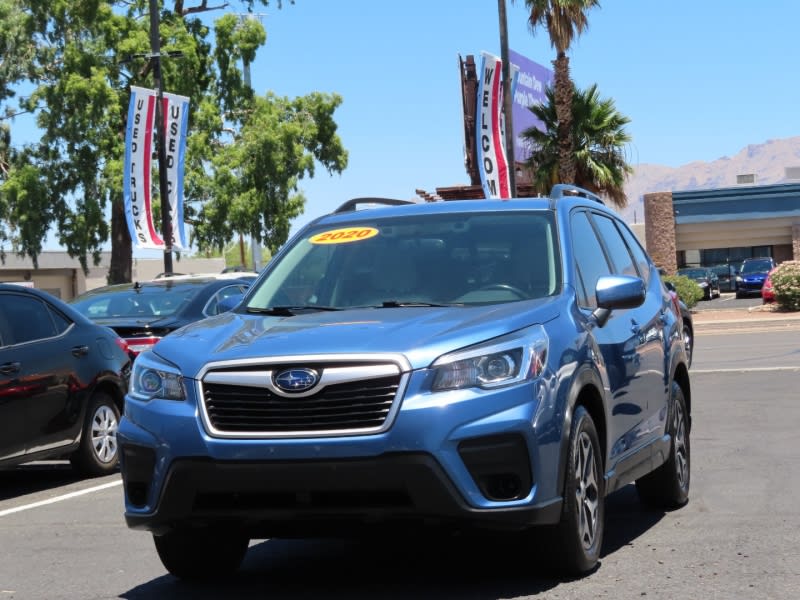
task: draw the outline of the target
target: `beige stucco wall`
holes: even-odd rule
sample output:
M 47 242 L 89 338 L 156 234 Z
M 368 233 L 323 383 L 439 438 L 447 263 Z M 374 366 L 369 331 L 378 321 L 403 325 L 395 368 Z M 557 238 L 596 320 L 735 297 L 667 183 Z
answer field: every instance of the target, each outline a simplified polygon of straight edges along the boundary
M 0 263 L 0 282 L 32 282 L 34 287 L 48 291 L 66 301 L 88 290 L 106 285 L 110 253 L 102 253 L 100 265 L 90 267 L 88 274 L 85 274 L 78 260 L 70 258 L 65 252 L 53 252 L 47 251 L 38 256 L 38 268 L 34 268 L 32 259 L 6 254 L 5 263 Z M 223 258 L 183 258 L 173 261 L 173 267 L 176 272 L 186 274 L 209 273 L 220 273 L 226 266 Z M 134 259 L 132 269 L 133 280 L 151 279 L 163 271 L 163 259 Z

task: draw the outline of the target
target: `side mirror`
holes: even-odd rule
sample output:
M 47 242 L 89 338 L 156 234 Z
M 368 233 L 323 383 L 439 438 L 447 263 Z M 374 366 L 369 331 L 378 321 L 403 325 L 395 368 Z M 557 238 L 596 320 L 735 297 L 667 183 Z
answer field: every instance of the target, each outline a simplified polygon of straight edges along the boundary
M 241 302 L 243 298 L 243 294 L 234 294 L 223 299 L 218 302 L 217 309 L 217 314 L 227 312 L 237 307 Z
M 635 308 L 641 305 L 645 300 L 646 292 L 644 281 L 638 277 L 623 275 L 601 276 L 597 282 L 595 291 L 598 307 L 593 313 L 599 326 L 602 327 L 609 318 L 611 311 L 619 309 Z

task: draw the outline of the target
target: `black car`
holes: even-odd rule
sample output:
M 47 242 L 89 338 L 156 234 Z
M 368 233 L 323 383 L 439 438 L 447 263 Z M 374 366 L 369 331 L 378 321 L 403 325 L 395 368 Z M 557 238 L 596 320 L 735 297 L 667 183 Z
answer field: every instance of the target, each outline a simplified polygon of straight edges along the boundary
M 730 264 L 720 264 L 709 267 L 717 275 L 719 283 L 719 288 L 721 292 L 734 292 L 736 289 L 735 277 L 736 275 L 734 266 Z
M 703 292 L 703 299 L 708 300 L 720 296 L 720 290 L 719 279 L 717 275 L 712 269 L 703 267 L 685 268 L 677 270 L 678 275 L 686 276 L 694 281 L 699 285 Z
M 663 285 L 668 289 L 673 301 L 677 306 L 680 312 L 682 319 L 682 335 L 684 342 L 687 359 L 687 366 L 691 367 L 694 345 L 694 338 L 693 319 L 690 309 L 680 297 L 674 285 L 670 281 L 665 281 Z
M 164 336 L 183 326 L 224 311 L 220 306 L 220 301 L 232 296 L 241 296 L 248 288 L 254 278 L 246 278 L 238 275 L 234 277 L 224 275 L 164 277 L 149 281 L 112 285 L 90 290 L 72 300 L 71 305 L 78 311 L 96 323 L 110 327 L 126 340 L 132 357 L 150 348 Z
M 96 325 L 63 302 L 48 293 L 16 285 L 0 284 L 0 467 L 7 467 L 36 460 L 67 457 L 82 474 L 93 476 L 104 475 L 116 469 L 118 462 L 117 430 L 129 378 L 131 362 L 125 343 L 109 328 Z

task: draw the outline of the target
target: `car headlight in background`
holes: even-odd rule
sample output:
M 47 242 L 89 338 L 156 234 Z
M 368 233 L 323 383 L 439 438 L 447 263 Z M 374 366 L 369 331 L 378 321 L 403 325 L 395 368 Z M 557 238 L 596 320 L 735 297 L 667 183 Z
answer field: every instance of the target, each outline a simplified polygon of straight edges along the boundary
M 148 401 L 156 398 L 170 400 L 185 400 L 186 396 L 183 377 L 174 365 L 161 360 L 151 352 L 146 352 L 139 355 L 134 363 L 132 376 L 130 382 L 129 395 L 139 400 Z
M 476 387 L 488 389 L 511 385 L 540 376 L 546 362 L 549 341 L 543 327 L 537 325 L 521 331 L 474 346 L 444 355 L 433 363 L 432 368 L 435 373 L 431 391 L 440 391 Z

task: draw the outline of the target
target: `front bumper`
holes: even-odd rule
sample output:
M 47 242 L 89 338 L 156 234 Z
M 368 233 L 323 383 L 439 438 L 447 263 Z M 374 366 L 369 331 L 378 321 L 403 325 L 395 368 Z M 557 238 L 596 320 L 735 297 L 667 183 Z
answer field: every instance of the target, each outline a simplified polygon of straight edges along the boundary
M 354 534 L 363 529 L 421 524 L 490 529 L 519 529 L 530 525 L 557 522 L 561 511 L 560 499 L 544 505 L 526 505 L 486 510 L 469 506 L 433 457 L 422 453 L 408 453 L 350 460 L 299 462 L 222 462 L 205 459 L 182 459 L 174 461 L 167 475 L 163 495 L 156 512 L 144 515 L 129 511 L 125 514 L 128 527 L 162 533 L 172 528 L 227 523 L 248 532 L 250 538 L 295 537 Z M 130 481 L 126 479 L 126 495 L 130 489 Z
M 560 444 L 564 410 L 555 397 L 553 382 L 541 379 L 502 389 L 488 390 L 461 390 L 435 394 L 425 392 L 426 371 L 413 372 L 391 428 L 375 434 L 312 438 L 217 438 L 206 433 L 195 395 L 182 402 L 159 400 L 141 402 L 128 398 L 119 434 L 128 526 L 161 533 L 175 527 L 230 521 L 251 531 L 251 537 L 326 534 L 400 522 L 432 522 L 494 528 L 520 528 L 559 521 L 562 502 L 557 482 L 560 469 Z

